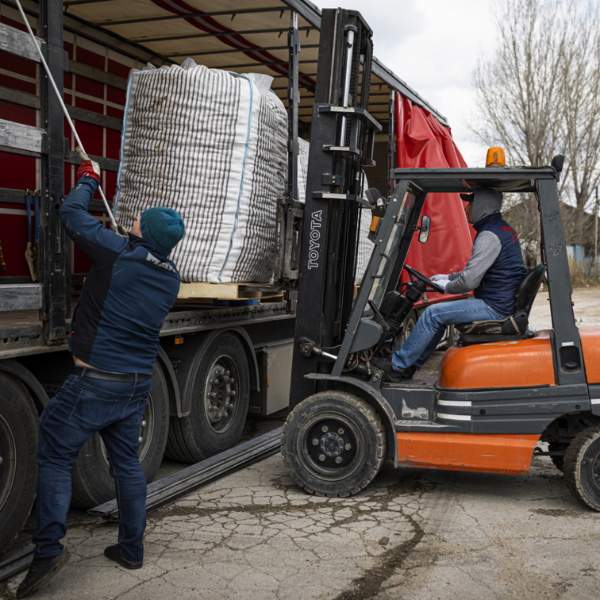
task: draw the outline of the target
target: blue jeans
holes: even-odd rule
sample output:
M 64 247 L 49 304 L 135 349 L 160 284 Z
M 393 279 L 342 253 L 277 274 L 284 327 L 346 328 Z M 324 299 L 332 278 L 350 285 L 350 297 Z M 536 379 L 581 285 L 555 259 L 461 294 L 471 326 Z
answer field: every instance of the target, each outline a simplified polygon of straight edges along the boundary
M 488 305 L 482 300 L 474 298 L 453 301 L 449 301 L 429 306 L 422 314 L 408 338 L 401 348 L 392 355 L 392 366 L 395 370 L 402 371 L 413 365 L 419 370 L 434 351 L 441 340 L 446 329 L 450 325 L 478 321 L 503 319 L 507 316 L 499 313 Z
M 133 383 L 105 381 L 70 375 L 61 388 L 44 409 L 39 422 L 39 439 L 37 453 L 38 474 L 36 512 L 37 530 L 32 542 L 36 545 L 34 558 L 46 558 L 60 554 L 64 547 L 59 541 L 67 532 L 66 520 L 71 498 L 71 470 L 81 448 L 90 437 L 99 432 L 104 443 L 110 466 L 110 474 L 114 478 L 119 512 L 119 547 L 122 554 L 131 561 L 143 561 L 143 536 L 146 525 L 146 483 L 137 453 L 142 418 L 152 385 L 152 380 Z

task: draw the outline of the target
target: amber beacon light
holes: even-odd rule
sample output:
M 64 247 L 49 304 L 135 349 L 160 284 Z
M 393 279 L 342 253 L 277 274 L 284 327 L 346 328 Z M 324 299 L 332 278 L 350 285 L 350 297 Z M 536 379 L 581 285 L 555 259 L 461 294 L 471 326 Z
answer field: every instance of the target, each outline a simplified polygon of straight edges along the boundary
M 486 167 L 500 167 L 506 165 L 505 155 L 504 150 L 500 147 L 493 147 L 488 149 L 487 153 L 486 162 Z

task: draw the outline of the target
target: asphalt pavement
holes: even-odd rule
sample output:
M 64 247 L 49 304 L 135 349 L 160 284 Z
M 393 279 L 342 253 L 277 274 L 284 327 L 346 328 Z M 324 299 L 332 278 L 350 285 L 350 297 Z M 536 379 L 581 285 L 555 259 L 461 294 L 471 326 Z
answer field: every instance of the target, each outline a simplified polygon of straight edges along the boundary
M 66 543 L 74 558 L 47 586 L 33 597 L 37 600 L 55 599 L 184 600 L 191 599 L 298 600 L 322 599 L 345 600 L 442 600 L 533 599 L 596 600 L 600 594 L 600 515 L 579 504 L 567 491 L 563 476 L 546 457 L 534 459 L 529 477 L 385 467 L 367 490 L 349 499 L 328 499 L 307 495 L 290 480 L 279 455 L 211 484 L 148 516 L 144 569 L 129 572 L 103 557 L 103 549 L 117 541 L 117 526 L 72 510 Z M 574 292 L 576 315 L 582 325 L 600 325 L 596 288 L 582 289 Z M 538 329 L 548 326 L 547 296 L 540 292 L 531 320 Z M 0 598 L 12 598 L 23 574 L 0 586 Z M 277 422 L 264 420 L 249 426 L 259 432 L 274 426 Z M 162 474 L 178 468 L 175 463 L 165 463 Z M 441 359 L 439 352 L 429 367 Z

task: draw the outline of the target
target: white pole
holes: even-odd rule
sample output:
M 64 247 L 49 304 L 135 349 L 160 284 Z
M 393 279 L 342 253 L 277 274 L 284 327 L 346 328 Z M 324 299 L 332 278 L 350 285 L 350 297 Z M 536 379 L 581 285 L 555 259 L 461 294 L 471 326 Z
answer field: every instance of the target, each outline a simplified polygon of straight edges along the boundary
M 594 275 L 597 276 L 598 272 L 597 257 L 598 259 L 598 214 L 599 206 L 598 187 L 596 187 L 595 217 L 595 235 L 594 240 L 595 244 L 594 263 Z
M 84 147 L 80 139 L 60 93 L 52 76 L 48 66 L 45 60 L 42 52 L 33 33 L 19 0 L 15 0 L 21 15 L 35 46 L 54 90 L 63 110 L 64 114 L 67 119 L 78 145 L 85 155 Z M 113 229 L 117 231 L 118 227 L 101 186 L 99 185 L 98 189 L 104 203 L 112 224 Z

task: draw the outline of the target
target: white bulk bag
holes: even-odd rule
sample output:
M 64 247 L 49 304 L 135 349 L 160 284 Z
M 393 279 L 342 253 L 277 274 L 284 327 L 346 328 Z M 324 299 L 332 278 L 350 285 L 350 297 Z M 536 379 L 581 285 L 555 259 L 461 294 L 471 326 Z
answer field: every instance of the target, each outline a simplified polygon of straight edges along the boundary
M 283 196 L 287 166 L 286 142 L 287 134 L 287 115 L 281 100 L 269 89 L 270 79 L 259 75 L 239 75 L 198 65 L 189 58 L 184 64 L 157 69 L 132 71 L 128 81 L 116 199 L 116 218 L 127 228 L 143 210 L 156 206 L 170 207 L 178 211 L 184 219 L 187 234 L 170 256 L 177 266 L 183 281 L 230 282 L 266 282 L 271 281 L 276 250 L 276 201 Z

